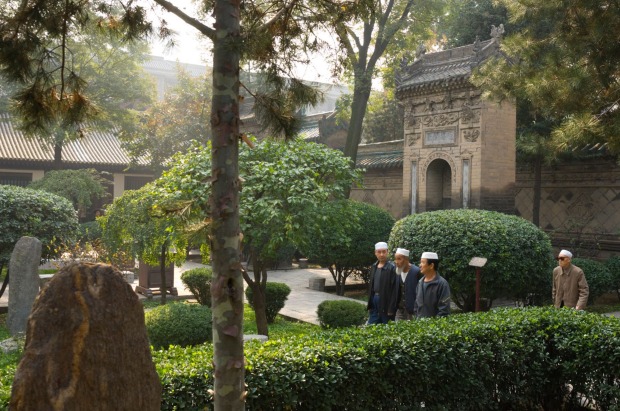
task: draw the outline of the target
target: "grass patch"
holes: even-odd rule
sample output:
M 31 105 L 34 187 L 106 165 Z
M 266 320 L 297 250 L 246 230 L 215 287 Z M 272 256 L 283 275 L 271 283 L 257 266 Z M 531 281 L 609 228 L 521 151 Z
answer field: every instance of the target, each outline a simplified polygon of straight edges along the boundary
M 55 274 L 57 271 L 58 273 L 58 269 L 54 269 L 53 268 L 49 269 L 39 269 L 39 274 Z
M 6 313 L 4 314 L 0 314 L 0 341 L 10 338 L 10 334 L 7 325 L 6 320 L 7 322 L 7 315 Z
M 301 322 L 288 320 L 278 314 L 273 324 L 269 324 L 269 339 L 282 339 L 290 336 L 301 335 L 320 329 L 317 325 Z M 243 328 L 244 334 L 257 334 L 256 319 L 253 309 L 246 304 L 244 307 L 244 324 Z

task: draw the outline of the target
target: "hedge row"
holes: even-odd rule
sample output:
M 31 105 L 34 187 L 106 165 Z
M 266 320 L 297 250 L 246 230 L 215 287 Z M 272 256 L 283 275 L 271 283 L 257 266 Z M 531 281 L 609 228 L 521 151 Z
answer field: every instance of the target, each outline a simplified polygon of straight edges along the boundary
M 456 315 L 440 319 L 431 319 L 317 333 L 281 341 L 246 343 L 247 410 L 285 409 L 308 410 L 366 410 L 371 409 L 406 410 L 453 410 L 557 409 L 574 406 L 580 401 L 608 410 L 620 408 L 620 320 L 566 309 L 532 308 L 495 310 L 487 313 Z M 174 348 L 153 353 L 164 388 L 162 410 L 199 410 L 212 408 L 212 347 L 207 345 L 190 349 Z

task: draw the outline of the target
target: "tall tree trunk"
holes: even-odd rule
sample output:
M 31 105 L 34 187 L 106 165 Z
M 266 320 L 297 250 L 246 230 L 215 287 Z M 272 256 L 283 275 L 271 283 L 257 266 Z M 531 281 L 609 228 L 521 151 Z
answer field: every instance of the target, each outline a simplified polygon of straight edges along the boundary
M 540 208 L 541 202 L 542 168 L 542 156 L 537 156 L 534 160 L 534 181 L 533 194 L 532 221 L 535 226 L 540 227 Z
M 358 147 L 360 143 L 363 129 L 363 123 L 371 90 L 372 80 L 371 72 L 360 69 L 364 73 L 355 77 L 355 81 L 351 114 L 344 151 L 344 155 L 350 158 L 352 162 L 352 167 L 355 168 L 356 164 Z M 346 194 L 348 198 L 350 194 L 350 187 Z
M 160 293 L 161 297 L 160 304 L 165 306 L 167 299 L 166 274 L 166 256 L 168 244 L 168 241 L 165 241 L 162 245 L 161 249 L 160 258 L 160 281 L 161 279 L 160 288 Z
M 254 279 L 250 278 L 249 274 L 244 270 L 243 275 L 247 284 L 252 289 L 253 299 L 252 303 L 254 311 L 258 334 L 264 335 L 268 335 L 268 325 L 266 311 L 266 294 L 267 272 L 266 263 L 259 258 L 253 251 L 251 257 Z
M 211 122 L 212 132 L 212 192 L 210 201 L 211 215 L 211 252 L 213 271 L 213 280 L 211 290 L 213 318 L 214 410 L 244 410 L 245 404 L 243 338 L 243 279 L 241 273 L 239 211 L 239 169 L 238 165 L 239 143 L 239 98 L 240 0 L 216 0 L 214 12 L 216 33 L 213 52 L 213 92 Z
M 54 146 L 54 161 L 53 166 L 54 170 L 61 170 L 63 169 L 62 158 L 62 154 L 63 144 L 60 142 L 56 142 Z

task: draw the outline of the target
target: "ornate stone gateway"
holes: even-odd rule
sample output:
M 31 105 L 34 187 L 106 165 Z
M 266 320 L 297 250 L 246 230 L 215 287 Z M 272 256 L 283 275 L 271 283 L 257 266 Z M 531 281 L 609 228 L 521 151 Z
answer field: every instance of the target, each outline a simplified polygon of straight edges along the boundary
M 453 208 L 479 208 L 514 213 L 516 111 L 514 105 L 509 102 L 499 104 L 481 99 L 481 92 L 468 81 L 472 70 L 489 58 L 499 55 L 499 43 L 503 26 L 492 30 L 493 39 L 482 42 L 478 41 L 470 45 L 425 55 L 424 50 L 418 50 L 415 61 L 409 66 L 405 61 L 396 77 L 398 97 L 405 109 L 405 121 L 403 179 L 403 210 L 412 213 Z

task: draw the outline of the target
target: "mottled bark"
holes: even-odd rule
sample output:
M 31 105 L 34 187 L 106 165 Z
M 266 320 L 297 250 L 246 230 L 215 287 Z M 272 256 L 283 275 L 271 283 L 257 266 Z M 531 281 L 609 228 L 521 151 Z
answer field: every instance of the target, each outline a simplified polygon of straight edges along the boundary
M 160 290 L 161 297 L 160 304 L 165 306 L 167 297 L 166 274 L 166 257 L 168 245 L 167 240 L 162 245 L 160 257 L 160 279 L 161 281 Z
M 54 148 L 54 159 L 53 168 L 56 170 L 61 170 L 63 169 L 62 158 L 62 150 L 63 146 L 62 143 L 55 143 Z
M 213 93 L 211 122 L 212 130 L 212 147 L 211 250 L 213 273 L 213 281 L 211 289 L 213 317 L 214 375 L 214 410 L 243 410 L 245 401 L 243 339 L 243 282 L 240 259 L 239 196 L 239 169 L 238 165 L 239 143 L 239 97 L 240 0 L 216 0 L 214 12 L 216 33 L 214 39 L 213 62 Z
M 345 147 L 344 154 L 352 160 L 353 166 L 355 166 L 357 155 L 358 147 L 360 143 L 363 129 L 363 123 L 371 90 L 371 76 L 367 70 L 360 69 L 360 75 L 355 77 L 355 84 L 351 110 L 351 114 Z

